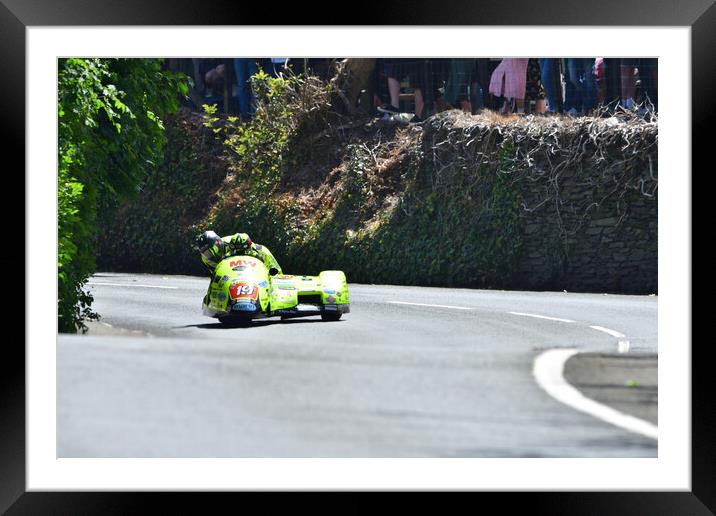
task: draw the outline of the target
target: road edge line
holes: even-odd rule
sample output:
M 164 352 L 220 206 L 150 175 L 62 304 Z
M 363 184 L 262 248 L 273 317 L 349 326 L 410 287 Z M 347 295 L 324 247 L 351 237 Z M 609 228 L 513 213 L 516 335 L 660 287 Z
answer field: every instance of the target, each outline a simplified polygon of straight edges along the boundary
M 563 375 L 565 362 L 580 351 L 573 348 L 558 348 L 545 351 L 536 357 L 533 364 L 533 374 L 539 386 L 552 397 L 564 404 L 620 428 L 658 440 L 658 427 L 649 422 L 624 413 L 586 397 L 577 389 L 566 381 Z
M 140 284 L 129 284 L 119 283 L 97 282 L 88 282 L 88 286 L 100 285 L 105 286 L 131 287 L 144 288 L 174 289 L 179 289 L 179 287 L 171 286 L 152 285 Z
M 576 321 L 568 319 L 554 317 L 528 313 L 520 312 L 508 311 L 507 313 L 512 315 L 523 316 L 542 319 L 555 321 L 567 323 L 575 323 Z
M 473 307 L 465 307 L 449 305 L 431 304 L 410 302 L 398 301 L 387 301 L 387 303 L 392 304 L 408 305 L 417 306 L 432 307 L 453 309 L 466 310 L 473 310 Z

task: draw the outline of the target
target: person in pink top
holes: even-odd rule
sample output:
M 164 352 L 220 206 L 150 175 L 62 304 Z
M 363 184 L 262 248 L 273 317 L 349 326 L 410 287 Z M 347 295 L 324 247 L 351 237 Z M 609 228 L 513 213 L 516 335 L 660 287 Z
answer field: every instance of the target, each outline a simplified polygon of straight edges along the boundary
M 503 106 L 502 113 L 507 113 L 510 111 L 508 107 L 513 99 L 517 100 L 518 112 L 524 111 L 524 101 L 526 89 L 526 83 L 528 59 L 516 58 L 507 58 L 502 60 L 493 73 L 490 81 L 489 92 L 496 96 L 500 96 L 505 98 L 505 102 Z

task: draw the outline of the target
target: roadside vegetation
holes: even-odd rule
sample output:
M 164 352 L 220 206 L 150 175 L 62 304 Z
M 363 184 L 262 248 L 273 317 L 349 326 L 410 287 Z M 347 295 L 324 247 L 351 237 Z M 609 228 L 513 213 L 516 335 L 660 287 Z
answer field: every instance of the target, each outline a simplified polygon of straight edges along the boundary
M 60 332 L 73 332 L 85 329 L 84 321 L 98 317 L 91 307 L 92 296 L 85 288 L 86 281 L 95 270 L 98 212 L 108 218 L 119 203 L 128 202 L 140 192 L 148 177 L 152 177 L 157 165 L 163 161 L 163 147 L 166 139 L 163 118 L 179 108 L 179 96 L 188 94 L 187 77 L 166 71 L 159 59 L 87 59 L 74 58 L 58 60 L 58 125 L 59 131 L 58 164 L 58 327 Z
M 386 126 L 358 112 L 348 113 L 336 100 L 335 81 L 323 82 L 314 77 L 273 78 L 261 72 L 252 79 L 258 101 L 256 113 L 249 123 L 217 114 L 215 107 L 206 105 L 202 114 L 183 112 L 168 119 L 169 145 L 163 162 L 154 170 L 139 197 L 123 204 L 115 217 L 106 218 L 98 243 L 100 266 L 109 270 L 201 274 L 200 264 L 191 244 L 198 232 L 211 228 L 220 234 L 246 231 L 258 242 L 268 246 L 287 272 L 314 274 L 323 269 L 343 269 L 351 282 L 499 288 L 524 287 L 523 265 L 532 254 L 550 263 L 535 265 L 550 270 L 549 275 L 528 287 L 559 289 L 569 267 L 575 242 L 594 217 L 614 216 L 605 230 L 623 231 L 622 239 L 633 238 L 629 225 L 630 207 L 656 201 L 656 119 L 644 120 L 625 114 L 605 118 L 504 117 L 488 112 L 473 116 L 451 111 L 432 116 L 421 126 Z

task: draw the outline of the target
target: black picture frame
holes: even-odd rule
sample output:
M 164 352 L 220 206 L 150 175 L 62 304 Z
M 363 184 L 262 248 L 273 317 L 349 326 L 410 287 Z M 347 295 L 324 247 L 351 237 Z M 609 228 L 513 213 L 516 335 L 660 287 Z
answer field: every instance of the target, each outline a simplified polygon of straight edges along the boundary
M 449 4 L 421 1 L 409 4 L 393 1 L 356 3 L 352 14 L 342 14 L 336 3 L 313 3 L 309 13 L 303 3 L 282 4 L 278 13 L 268 5 L 215 1 L 210 5 L 182 0 L 105 2 L 34 0 L 0 0 L 0 61 L 4 75 L 0 89 L 2 143 L 17 160 L 12 167 L 3 166 L 6 176 L 12 176 L 19 183 L 17 191 L 28 193 L 25 186 L 25 104 L 33 100 L 25 97 L 26 48 L 25 30 L 28 26 L 65 25 L 272 25 L 287 23 L 373 25 L 396 24 L 421 25 L 502 25 L 691 26 L 692 114 L 692 163 L 707 163 L 716 97 L 712 91 L 715 64 L 716 10 L 713 0 L 601 0 L 597 2 L 582 0 L 547 0 L 526 4 L 513 0 L 470 3 L 465 0 Z M 510 510 L 520 505 L 533 514 L 652 514 L 713 514 L 716 508 L 716 420 L 713 401 L 714 384 L 705 345 L 692 346 L 692 490 L 688 492 L 595 492 L 465 493 L 457 497 L 477 496 L 481 504 L 491 500 Z M 10 514 L 116 514 L 144 513 L 148 503 L 159 504 L 165 513 L 180 508 L 182 512 L 211 512 L 210 505 L 227 503 L 228 493 L 217 496 L 156 493 L 93 493 L 25 492 L 25 354 L 17 339 L 6 339 L 3 349 L 0 401 L 0 511 Z M 369 510 L 375 505 L 354 492 L 341 502 L 339 512 Z M 6 204 L 6 221 L 17 219 L 17 209 Z M 282 497 L 291 505 L 302 499 L 298 492 Z M 422 494 L 416 492 L 411 499 L 424 507 Z M 6 264 L 14 266 L 17 260 L 15 256 Z M 323 502 L 332 505 L 330 496 Z

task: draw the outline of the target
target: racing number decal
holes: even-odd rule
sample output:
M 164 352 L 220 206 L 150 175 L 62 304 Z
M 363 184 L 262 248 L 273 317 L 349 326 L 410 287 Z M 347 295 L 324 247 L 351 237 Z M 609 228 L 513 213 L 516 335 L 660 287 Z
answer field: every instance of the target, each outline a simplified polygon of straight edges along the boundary
M 253 300 L 257 299 L 258 294 L 258 290 L 255 286 L 244 283 L 233 283 L 230 287 L 230 295 L 231 299 L 248 299 Z

